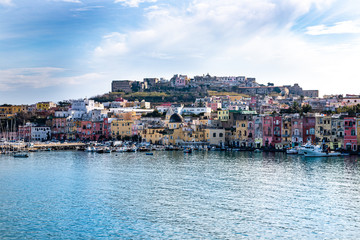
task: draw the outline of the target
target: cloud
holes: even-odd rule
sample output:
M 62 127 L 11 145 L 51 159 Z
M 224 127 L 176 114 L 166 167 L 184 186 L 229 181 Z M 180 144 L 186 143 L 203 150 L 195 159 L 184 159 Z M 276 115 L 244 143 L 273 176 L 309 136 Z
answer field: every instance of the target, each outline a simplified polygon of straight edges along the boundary
M 0 5 L 9 6 L 13 4 L 12 1 L 13 0 L 0 0 Z
M 45 67 L 40 68 L 20 68 L 12 69 L 0 70 L 0 91 L 16 90 L 19 86 L 23 87 L 27 87 L 35 89 L 45 88 L 47 87 L 65 85 L 76 85 L 83 84 L 90 81 L 101 79 L 101 75 L 94 73 L 90 73 L 78 76 L 64 77 L 60 75 L 67 71 L 61 68 Z
M 130 7 L 139 7 L 139 4 L 142 3 L 146 2 L 150 2 L 153 3 L 158 1 L 156 0 L 115 0 L 115 3 L 120 3 L 125 6 Z
M 174 73 L 183 73 L 191 75 L 200 74 L 209 72 L 215 75 L 244 75 L 257 77 L 261 83 L 270 81 L 280 84 L 292 84 L 297 82 L 307 89 L 321 89 L 326 92 L 343 91 L 347 88 L 352 90 L 349 83 L 338 87 L 337 80 L 344 77 L 350 82 L 356 79 L 356 68 L 353 64 L 360 61 L 360 45 L 358 39 L 354 39 L 351 43 L 340 44 L 319 42 L 312 42 L 301 33 L 291 31 L 298 19 L 309 14 L 316 16 L 328 11 L 332 10 L 334 0 L 306 0 L 302 1 L 292 0 L 287 1 L 267 0 L 221 0 L 191 0 L 187 6 L 181 8 L 169 5 L 157 5 L 144 9 L 145 21 L 142 28 L 124 32 L 113 32 L 103 37 L 101 42 L 94 50 L 94 62 L 98 67 L 121 77 L 131 77 L 139 80 L 146 76 L 169 77 Z M 344 22 L 336 25 L 338 29 L 323 27 L 319 29 L 308 29 L 308 33 L 341 32 L 358 32 L 357 22 Z
M 71 11 L 78 12 L 84 12 L 91 11 L 97 9 L 104 8 L 104 6 L 87 6 L 85 7 L 73 9 L 71 9 Z
M 341 21 L 343 22 L 338 22 L 336 23 L 332 26 L 320 25 L 312 26 L 307 28 L 306 34 L 311 35 L 316 35 L 337 34 L 351 34 L 360 33 L 360 21 Z
M 62 2 L 77 3 L 82 3 L 82 1 L 78 0 L 52 0 L 58 2 Z
M 256 35 L 265 33 L 271 35 L 285 28 L 289 29 L 297 18 L 308 11 L 312 7 L 323 8 L 329 5 L 330 0 L 279 1 L 273 0 L 245 0 L 241 1 L 235 0 L 192 0 L 185 9 L 166 5 L 158 5 L 146 8 L 144 13 L 147 20 L 143 29 L 124 32 L 114 32 L 103 37 L 101 44 L 95 50 L 95 55 L 102 58 L 118 56 L 118 59 L 125 58 L 130 61 L 133 56 L 165 59 L 194 58 L 206 58 L 213 57 L 229 48 L 243 44 Z

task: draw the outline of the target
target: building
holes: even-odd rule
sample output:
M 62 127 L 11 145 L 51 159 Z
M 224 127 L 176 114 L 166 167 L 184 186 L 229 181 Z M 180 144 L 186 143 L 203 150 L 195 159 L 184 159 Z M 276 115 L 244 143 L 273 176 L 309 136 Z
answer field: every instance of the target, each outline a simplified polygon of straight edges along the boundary
M 171 81 L 171 86 L 177 88 L 182 88 L 186 87 L 189 83 L 190 79 L 185 75 L 179 75 L 177 74 L 172 77 L 174 78 L 171 78 L 170 83 Z
M 344 135 L 345 131 L 344 126 L 344 119 L 342 115 L 336 114 L 337 115 L 333 115 L 331 121 L 331 128 L 330 147 L 331 149 L 335 150 L 339 148 L 344 148 Z
M 354 117 L 344 117 L 344 124 L 345 132 L 344 141 L 345 149 L 348 150 L 357 151 L 357 136 L 356 129 L 357 131 L 356 122 L 356 118 Z
M 221 129 L 210 128 L 206 129 L 205 130 L 205 141 L 211 146 L 215 146 L 220 147 L 224 146 L 225 142 L 225 129 Z
M 306 116 L 304 117 L 303 118 L 303 140 L 304 144 L 306 142 L 315 143 L 315 121 L 316 121 L 314 116 Z
M 291 123 L 292 127 L 292 145 L 295 146 L 302 145 L 303 141 L 303 120 L 297 115 L 298 116 L 293 116 L 292 119 Z
M 55 108 L 57 105 L 55 103 L 51 102 L 40 102 L 36 104 L 36 110 L 41 111 L 46 111 L 52 109 L 50 108 Z
M 133 134 L 132 130 L 133 128 L 134 121 L 130 120 L 113 120 L 111 123 L 111 135 L 113 139 L 119 138 L 117 139 L 122 139 L 126 137 L 130 138 Z
M 31 127 L 31 140 L 34 141 L 46 141 L 51 139 L 51 129 L 52 128 L 43 126 L 41 127 L 37 126 L 35 127 Z
M 263 124 L 262 122 L 263 130 L 263 143 L 265 147 L 269 147 L 272 146 L 273 138 L 273 117 L 271 116 L 264 116 L 263 119 Z
M 113 81 L 112 82 L 112 92 L 120 92 L 131 93 L 132 91 L 132 83 L 135 81 L 127 80 L 115 80 Z

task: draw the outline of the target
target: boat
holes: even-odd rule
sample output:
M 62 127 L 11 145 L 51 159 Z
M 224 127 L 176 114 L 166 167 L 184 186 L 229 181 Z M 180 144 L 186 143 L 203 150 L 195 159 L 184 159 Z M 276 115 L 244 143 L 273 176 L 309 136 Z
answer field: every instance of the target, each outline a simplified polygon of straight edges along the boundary
M 138 151 L 142 152 L 146 152 L 151 150 L 145 146 L 141 146 L 138 150 Z
M 149 155 L 153 155 L 153 153 L 151 152 L 147 152 L 144 154 Z
M 298 150 L 295 148 L 289 148 L 291 149 L 287 149 L 286 152 L 288 154 L 298 154 Z
M 185 148 L 184 151 L 184 153 L 192 153 L 192 149 L 190 148 Z
M 102 147 L 104 148 L 98 148 L 96 151 L 96 153 L 111 153 L 111 149 L 107 147 Z
M 13 156 L 16 158 L 26 158 L 30 156 L 26 153 L 24 152 L 18 152 L 20 153 L 15 153 Z
M 317 146 L 310 144 L 312 143 L 308 143 L 304 145 L 303 145 L 298 148 L 298 154 L 300 155 L 304 155 L 304 151 L 306 150 L 310 150 L 315 148 Z
M 256 149 L 255 148 L 254 153 L 260 153 L 263 152 L 259 149 Z
M 332 152 L 328 150 L 324 150 L 324 147 L 322 146 L 316 146 L 312 149 L 308 149 L 304 150 L 304 156 L 307 157 L 328 157 L 341 156 L 341 153 L 339 152 Z
M 85 152 L 96 152 L 96 148 L 93 146 L 88 146 L 85 150 Z

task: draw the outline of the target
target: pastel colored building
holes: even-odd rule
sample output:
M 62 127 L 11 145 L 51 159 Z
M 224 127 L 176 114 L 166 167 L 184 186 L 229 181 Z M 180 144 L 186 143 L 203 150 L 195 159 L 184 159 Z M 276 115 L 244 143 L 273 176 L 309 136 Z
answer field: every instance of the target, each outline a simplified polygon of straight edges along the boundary
M 350 150 L 355 151 L 357 150 L 357 135 L 356 130 L 357 132 L 356 122 L 356 118 L 354 117 L 344 117 L 344 126 L 345 130 L 344 143 L 346 150 Z
M 314 116 L 307 116 L 303 117 L 303 142 L 305 143 L 309 142 L 311 143 L 315 143 L 315 124 L 316 120 Z
M 280 148 L 282 148 L 282 144 L 281 146 L 282 140 L 282 136 L 281 138 L 282 132 L 282 117 L 280 116 L 274 116 L 273 119 L 273 139 L 272 141 L 275 147 Z
M 292 124 L 291 122 L 292 128 L 292 145 L 295 146 L 302 145 L 303 141 L 303 120 L 298 116 L 294 116 L 292 119 Z
M 263 119 L 263 124 L 262 122 L 263 130 L 263 144 L 266 148 L 267 147 L 273 146 L 273 117 L 271 116 L 264 116 Z

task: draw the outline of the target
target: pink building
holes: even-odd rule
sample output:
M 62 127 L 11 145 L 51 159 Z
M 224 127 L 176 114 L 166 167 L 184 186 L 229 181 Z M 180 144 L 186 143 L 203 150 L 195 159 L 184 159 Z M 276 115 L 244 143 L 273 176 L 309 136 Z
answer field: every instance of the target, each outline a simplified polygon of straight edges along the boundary
M 356 122 L 356 118 L 354 117 L 345 117 L 344 120 L 345 133 L 344 140 L 344 145 L 347 150 L 357 151 L 357 143 Z
M 24 126 L 19 126 L 18 131 L 18 135 L 20 140 L 29 141 L 30 141 L 31 137 L 31 124 L 28 124 Z
M 188 83 L 188 79 L 186 75 L 180 75 L 177 74 L 171 79 L 171 83 L 173 87 L 185 87 Z
M 103 128 L 102 132 L 104 133 L 102 133 L 106 139 L 109 139 L 111 134 L 111 123 L 108 118 L 104 118 L 103 123 Z
M 81 125 L 79 130 L 78 128 L 78 133 L 81 140 L 87 140 L 94 141 L 98 141 L 100 137 L 103 137 L 104 139 L 103 132 L 103 121 L 98 121 L 94 122 L 90 121 L 81 121 Z
M 222 104 L 217 102 L 210 102 L 212 103 L 207 103 L 207 107 L 210 107 L 212 111 L 218 111 L 216 110 L 220 108 L 221 109 Z
M 52 120 L 52 134 L 53 138 L 60 140 L 62 140 L 66 138 L 67 121 L 65 117 L 54 117 Z
M 262 122 L 263 128 L 263 146 L 267 147 L 274 146 L 273 143 L 273 117 L 271 116 L 264 116 L 263 119 L 263 124 Z

